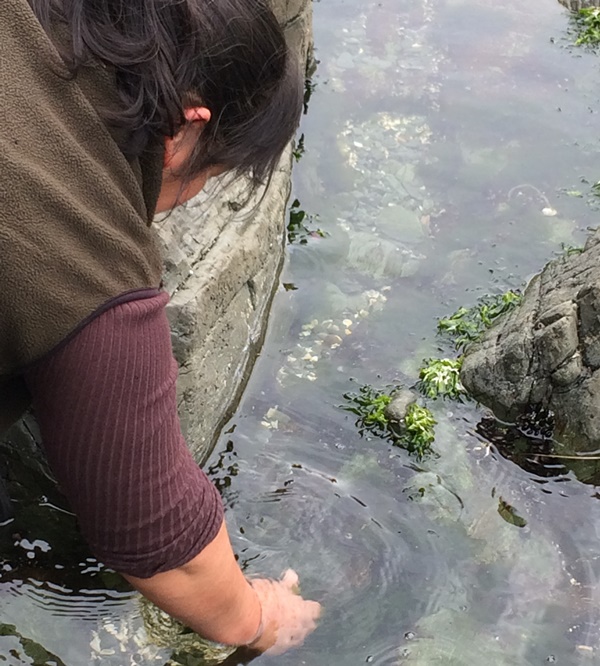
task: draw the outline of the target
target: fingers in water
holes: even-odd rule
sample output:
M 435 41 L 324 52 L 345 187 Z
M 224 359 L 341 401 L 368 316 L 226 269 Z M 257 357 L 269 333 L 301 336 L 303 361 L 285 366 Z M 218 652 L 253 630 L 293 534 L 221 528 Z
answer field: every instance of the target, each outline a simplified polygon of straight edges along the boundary
M 320 618 L 322 611 L 322 605 L 318 602 L 309 600 L 305 602 L 310 609 L 312 618 L 315 620 Z
M 286 570 L 282 576 L 282 582 L 289 586 L 298 585 L 299 583 L 299 579 L 298 575 L 295 570 L 290 568 Z
M 292 569 L 287 569 L 284 573 L 280 581 L 291 590 L 294 594 L 300 594 L 299 575 Z

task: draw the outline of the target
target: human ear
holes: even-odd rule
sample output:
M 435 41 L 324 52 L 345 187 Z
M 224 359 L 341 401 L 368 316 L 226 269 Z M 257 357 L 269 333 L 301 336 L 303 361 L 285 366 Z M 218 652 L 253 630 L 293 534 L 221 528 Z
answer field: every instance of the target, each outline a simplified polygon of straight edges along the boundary
M 212 116 L 211 112 L 207 107 L 199 106 L 195 106 L 193 107 L 188 107 L 184 109 L 184 115 L 187 123 L 191 123 L 200 122 L 203 126 L 209 122 Z
M 165 138 L 164 167 L 169 169 L 174 172 L 178 171 L 186 164 L 194 149 L 202 131 L 211 118 L 211 111 L 206 107 L 198 106 L 184 108 L 184 113 L 185 121 L 174 136 Z

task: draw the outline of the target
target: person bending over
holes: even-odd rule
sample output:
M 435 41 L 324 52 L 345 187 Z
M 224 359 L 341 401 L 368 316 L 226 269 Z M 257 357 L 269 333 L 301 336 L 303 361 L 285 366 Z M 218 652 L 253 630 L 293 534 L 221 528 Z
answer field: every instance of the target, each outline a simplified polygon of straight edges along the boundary
M 198 193 L 209 178 L 224 171 L 248 175 L 254 188 L 268 179 L 297 126 L 302 102 L 302 77 L 272 12 L 263 0 L 3 0 L 0 4 L 0 60 L 2 67 L 0 142 L 0 432 L 32 403 L 41 428 L 44 449 L 60 487 L 69 500 L 92 551 L 106 565 L 120 572 L 146 597 L 208 639 L 277 653 L 302 642 L 315 625 L 321 606 L 294 593 L 298 576 L 289 571 L 282 580 L 246 580 L 237 564 L 227 534 L 220 496 L 191 456 L 180 431 L 176 398 L 177 365 L 173 357 L 165 308 L 169 297 L 161 288 L 162 261 L 151 222 L 155 213 L 168 211 Z

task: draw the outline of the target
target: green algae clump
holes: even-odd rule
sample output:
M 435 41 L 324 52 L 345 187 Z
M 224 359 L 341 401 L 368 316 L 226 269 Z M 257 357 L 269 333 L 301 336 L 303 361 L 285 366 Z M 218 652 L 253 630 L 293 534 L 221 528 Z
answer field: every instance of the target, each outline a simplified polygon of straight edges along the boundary
M 463 350 L 471 343 L 479 340 L 485 331 L 490 328 L 497 318 L 511 311 L 520 305 L 523 297 L 520 291 L 510 290 L 505 293 L 491 296 L 484 296 L 471 308 L 462 307 L 448 317 L 440 319 L 438 323 L 438 332 L 452 338 L 457 349 Z
M 583 8 L 573 14 L 572 32 L 576 35 L 575 45 L 589 48 L 594 50 L 600 46 L 600 8 L 596 7 Z
M 401 435 L 400 440 L 408 451 L 416 454 L 418 458 L 422 458 L 429 449 L 435 438 L 434 428 L 437 422 L 435 420 L 430 410 L 415 403 L 408 407 L 407 413 L 404 419 L 404 433 Z
M 440 398 L 447 398 L 456 400 L 461 398 L 465 391 L 460 380 L 460 372 L 462 365 L 462 357 L 455 359 L 436 359 L 430 358 L 425 360 L 424 364 L 419 373 L 419 381 L 417 385 L 418 389 L 426 396 L 433 399 Z
M 374 388 L 370 385 L 362 385 L 357 392 L 346 393 L 343 397 L 349 402 L 342 408 L 358 416 L 356 423 L 361 435 L 370 434 L 380 437 L 387 438 L 389 434 L 389 419 L 385 410 L 392 401 L 394 395 L 397 391 L 398 387 L 390 387 L 386 390 Z
M 402 389 L 398 386 L 378 389 L 368 385 L 363 385 L 358 392 L 346 393 L 343 397 L 349 402 L 341 408 L 354 414 L 358 417 L 355 423 L 361 436 L 371 435 L 384 439 L 394 445 L 405 449 L 420 459 L 428 452 L 435 437 L 434 428 L 436 422 L 430 410 L 415 403 L 409 405 L 404 416 L 400 420 L 390 419 L 387 410 L 395 395 Z

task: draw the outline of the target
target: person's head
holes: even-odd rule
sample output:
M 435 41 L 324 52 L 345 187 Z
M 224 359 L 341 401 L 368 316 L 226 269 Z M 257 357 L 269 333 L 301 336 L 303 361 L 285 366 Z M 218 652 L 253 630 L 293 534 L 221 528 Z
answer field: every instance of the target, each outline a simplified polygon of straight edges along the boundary
M 186 167 L 192 159 L 202 139 L 202 135 L 212 116 L 211 112 L 206 106 L 187 107 L 184 111 L 185 122 L 173 137 L 166 137 L 165 139 L 161 188 L 156 206 L 156 213 L 167 212 L 197 195 L 204 187 L 209 178 L 219 175 L 228 170 L 225 165 L 217 165 L 209 166 L 195 175 L 186 175 Z
M 220 169 L 249 174 L 256 186 L 271 174 L 281 153 L 296 129 L 301 111 L 303 78 L 298 65 L 288 51 L 282 31 L 266 0 L 28 0 L 40 21 L 47 29 L 55 18 L 66 23 L 72 36 L 72 45 L 66 56 L 72 60 L 74 67 L 80 66 L 91 55 L 114 67 L 122 107 L 104 111 L 107 122 L 124 129 L 128 140 L 121 147 L 128 156 L 138 156 L 155 141 L 187 136 L 186 159 L 181 163 L 172 162 L 185 182 Z M 190 137 L 198 137 L 193 145 L 189 144 Z

